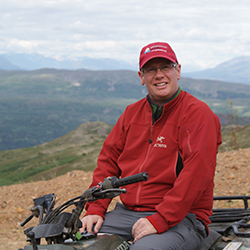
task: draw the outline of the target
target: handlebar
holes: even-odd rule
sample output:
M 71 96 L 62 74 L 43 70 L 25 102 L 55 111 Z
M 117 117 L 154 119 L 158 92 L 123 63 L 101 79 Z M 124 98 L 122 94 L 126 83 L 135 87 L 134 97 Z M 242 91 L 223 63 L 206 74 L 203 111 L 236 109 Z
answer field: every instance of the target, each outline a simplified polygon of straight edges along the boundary
M 114 176 L 104 179 L 103 183 L 99 183 L 98 187 L 99 186 L 100 186 L 102 191 L 104 190 L 117 188 L 135 183 L 143 181 L 147 181 L 148 177 L 148 174 L 145 172 L 144 172 L 130 176 L 118 179 L 118 178 Z
M 148 179 L 148 174 L 145 172 L 140 173 L 135 175 L 130 176 L 115 180 L 113 183 L 113 187 L 116 188 L 123 186 L 124 186 L 138 182 L 145 181 L 149 180 Z
M 131 184 L 142 181 L 146 181 L 148 179 L 148 175 L 146 172 L 142 172 L 142 173 L 122 178 L 118 179 L 117 177 L 113 176 L 114 177 L 109 177 L 103 180 L 103 183 L 100 182 L 97 186 L 91 188 L 84 192 L 80 200 L 81 201 L 76 208 L 72 214 L 72 215 L 71 219 L 67 222 L 67 227 L 72 227 L 74 224 L 76 220 L 80 215 L 85 205 L 86 201 L 92 201 L 100 199 L 105 199 L 112 198 L 121 194 L 122 193 L 126 193 L 126 189 L 119 189 L 119 187 Z
M 83 197 L 87 199 L 87 201 L 93 201 L 97 199 L 101 199 L 112 198 L 121 194 L 122 193 L 126 193 L 126 189 L 120 189 L 118 188 L 124 186 L 143 181 L 147 181 L 149 175 L 145 172 L 143 172 L 138 174 L 118 179 L 116 176 L 108 177 L 98 184 L 97 186 L 93 187 L 85 192 L 82 196 Z
M 21 226 L 23 226 L 33 218 L 31 217 L 39 217 L 39 224 L 32 228 L 26 230 L 25 233 L 29 238 L 30 232 L 34 234 L 34 239 L 46 238 L 52 241 L 56 242 L 61 239 L 62 233 L 65 238 L 70 238 L 74 239 L 73 234 L 77 233 L 78 230 L 81 226 L 81 222 L 79 221 L 79 217 L 83 210 L 86 203 L 100 199 L 105 199 L 112 198 L 121 194 L 122 193 L 126 193 L 126 189 L 122 188 L 122 189 L 119 188 L 127 185 L 139 182 L 148 180 L 148 175 L 145 171 L 141 173 L 126 177 L 120 179 L 114 176 L 105 179 L 96 186 L 92 187 L 87 190 L 80 196 L 76 197 L 53 209 L 55 199 L 55 195 L 51 194 L 40 197 L 33 200 L 35 206 L 31 210 L 32 214 L 21 223 Z M 62 211 L 72 205 L 76 205 L 75 209 L 73 209 L 71 214 Z M 43 219 L 43 213 L 47 213 Z M 53 235 L 49 232 L 53 230 Z

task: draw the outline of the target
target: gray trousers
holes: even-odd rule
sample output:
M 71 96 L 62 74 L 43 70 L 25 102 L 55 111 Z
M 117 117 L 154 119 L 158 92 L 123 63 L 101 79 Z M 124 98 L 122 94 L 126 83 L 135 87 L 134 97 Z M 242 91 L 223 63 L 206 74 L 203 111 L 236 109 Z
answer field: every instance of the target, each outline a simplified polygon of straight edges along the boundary
M 133 250 L 199 250 L 206 237 L 206 233 L 205 226 L 198 220 L 196 218 L 195 214 L 189 213 L 180 223 L 172 227 L 167 231 L 161 234 L 156 234 L 148 235 L 140 239 L 131 245 L 130 249 Z M 113 211 L 106 213 L 104 222 L 99 232 L 104 233 L 117 234 L 127 240 L 133 240 L 132 232 L 132 228 L 135 222 L 139 219 L 154 214 L 154 212 L 138 212 L 132 211 L 128 209 L 121 203 L 117 203 L 116 207 Z

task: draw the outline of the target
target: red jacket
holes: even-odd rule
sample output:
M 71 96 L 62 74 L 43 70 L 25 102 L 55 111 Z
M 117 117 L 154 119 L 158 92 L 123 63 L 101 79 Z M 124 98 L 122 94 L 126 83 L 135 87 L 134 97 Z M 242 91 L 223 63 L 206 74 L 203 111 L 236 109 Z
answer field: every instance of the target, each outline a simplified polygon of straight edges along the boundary
M 207 105 L 186 92 L 182 91 L 175 99 L 164 105 L 161 117 L 152 125 L 152 109 L 146 98 L 128 106 L 107 138 L 104 143 L 98 159 L 98 165 L 94 172 L 92 186 L 96 185 L 105 178 L 109 176 L 125 177 L 145 171 L 149 174 L 148 182 L 141 182 L 126 186 L 127 193 L 121 195 L 121 200 L 126 207 L 134 211 L 157 211 L 154 215 L 147 217 L 159 233 L 166 231 L 171 227 L 179 223 L 189 213 L 194 213 L 198 219 L 203 220 L 206 224 L 210 223 L 209 217 L 212 213 L 214 178 L 217 150 L 221 142 L 220 124 L 218 118 Z M 110 200 L 100 200 L 86 205 L 87 214 L 96 214 L 104 216 Z M 177 178 L 176 167 L 178 151 L 182 158 L 183 168 Z

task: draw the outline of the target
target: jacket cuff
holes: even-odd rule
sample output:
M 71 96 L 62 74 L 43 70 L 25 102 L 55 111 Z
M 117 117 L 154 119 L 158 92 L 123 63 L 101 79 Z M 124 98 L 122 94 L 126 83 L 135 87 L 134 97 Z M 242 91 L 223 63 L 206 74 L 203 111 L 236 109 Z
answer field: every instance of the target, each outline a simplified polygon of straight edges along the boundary
M 104 209 L 98 208 L 100 207 L 96 208 L 95 206 L 89 206 L 87 211 L 84 216 L 84 217 L 88 215 L 98 215 L 102 217 L 104 219 L 105 219 L 104 215 L 106 212 L 106 210 Z
M 168 224 L 165 219 L 165 218 L 161 216 L 157 211 L 156 213 L 150 216 L 146 217 L 155 228 L 159 234 L 160 234 L 168 230 L 169 228 Z

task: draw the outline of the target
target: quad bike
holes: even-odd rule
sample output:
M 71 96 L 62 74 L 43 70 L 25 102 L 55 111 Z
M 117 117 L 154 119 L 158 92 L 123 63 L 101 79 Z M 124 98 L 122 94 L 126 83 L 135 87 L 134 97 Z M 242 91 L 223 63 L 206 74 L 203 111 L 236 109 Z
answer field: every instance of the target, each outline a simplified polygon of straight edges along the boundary
M 27 237 L 27 241 L 31 243 L 25 246 L 23 250 L 129 250 L 130 243 L 119 236 L 114 234 L 99 234 L 81 233 L 78 231 L 82 224 L 79 218 L 83 210 L 86 203 L 100 199 L 112 198 L 118 196 L 122 193 L 126 193 L 126 189 L 120 187 L 141 181 L 146 181 L 148 178 L 148 174 L 145 172 L 139 174 L 119 179 L 115 177 L 109 177 L 105 179 L 96 186 L 86 190 L 83 194 L 68 201 L 54 209 L 55 197 L 53 193 L 34 199 L 34 206 L 31 210 L 32 214 L 21 223 L 22 227 L 34 217 L 39 217 L 39 221 L 38 225 L 27 229 L 24 232 Z M 243 208 L 235 208 L 213 209 L 213 215 L 209 218 L 212 222 L 210 226 L 209 234 L 200 250 L 250 250 L 250 224 L 247 223 L 250 221 L 250 210 L 248 206 L 248 202 L 250 196 L 232 196 L 228 197 L 214 197 L 214 200 L 229 200 L 227 201 L 239 200 L 243 200 Z M 71 213 L 63 211 L 70 206 L 75 206 Z M 46 240 L 47 244 L 42 244 L 42 240 Z

